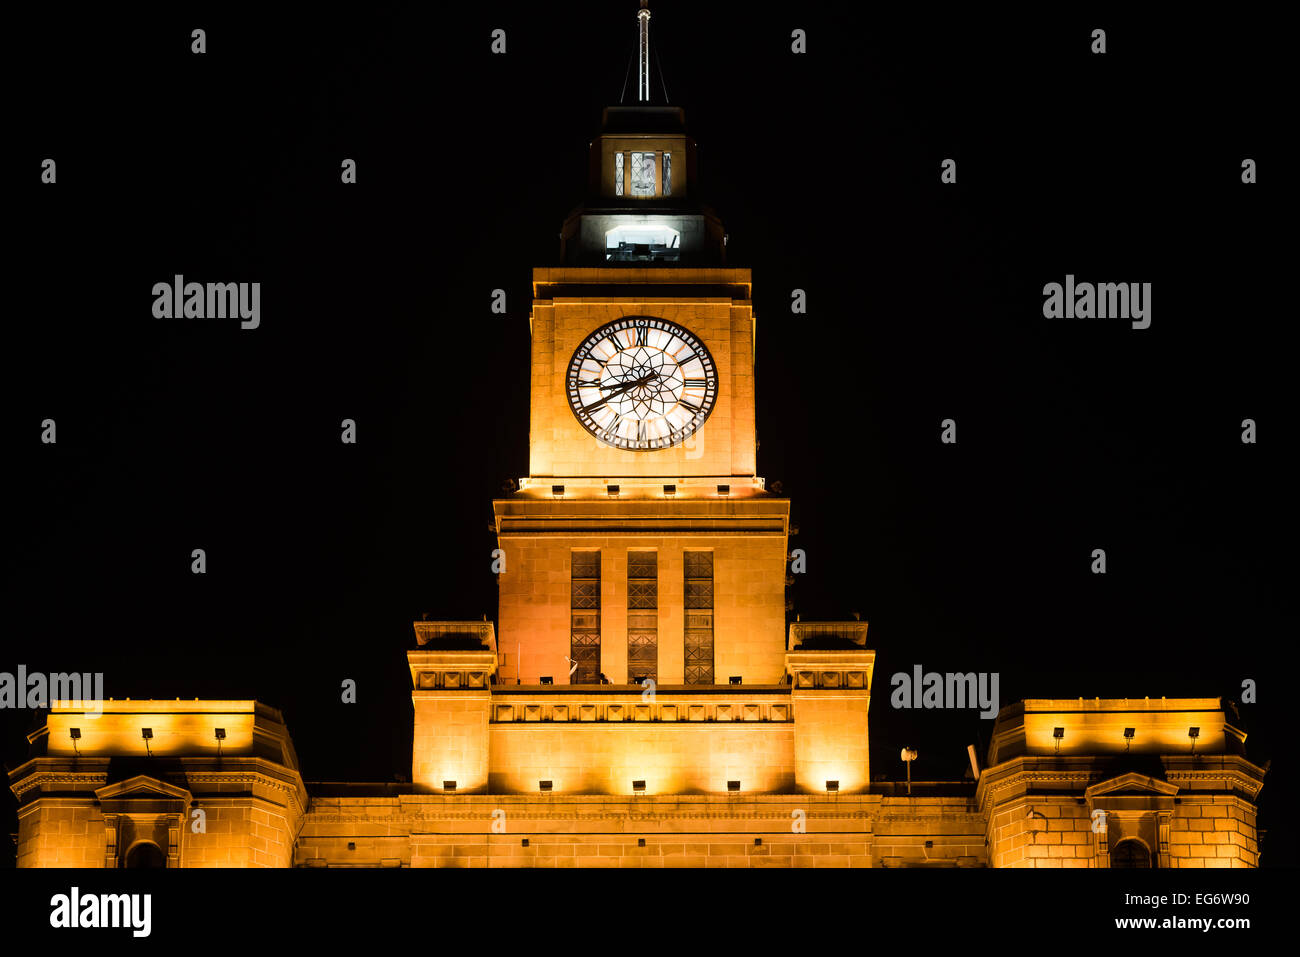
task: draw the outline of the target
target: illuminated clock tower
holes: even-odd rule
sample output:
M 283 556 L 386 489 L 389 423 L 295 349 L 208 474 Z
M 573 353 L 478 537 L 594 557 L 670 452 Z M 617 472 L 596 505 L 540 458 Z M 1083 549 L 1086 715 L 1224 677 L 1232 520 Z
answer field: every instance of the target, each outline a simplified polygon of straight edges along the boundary
M 511 495 L 494 501 L 499 620 L 414 622 L 417 647 L 407 650 L 414 718 L 410 780 L 397 784 L 304 782 L 280 712 L 254 701 L 54 701 L 43 724 L 27 735 L 32 755 L 8 775 L 18 806 L 17 860 L 20 867 L 359 867 L 937 867 L 1255 867 L 1260 859 L 1254 805 L 1266 771 L 1247 760 L 1234 708 L 1219 699 L 1030 699 L 1000 708 L 983 768 L 973 756 L 967 781 L 872 780 L 867 726 L 876 653 L 868 648 L 866 621 L 784 622 L 789 500 L 769 494 L 755 471 L 755 335 L 750 270 L 727 266 L 723 225 L 699 200 L 694 147 L 681 110 L 651 101 L 648 10 L 639 14 L 637 104 L 609 107 L 591 147 L 588 196 L 563 224 L 560 265 L 533 270 L 529 473 Z
M 500 682 L 513 683 L 678 685 L 778 684 L 784 680 L 785 571 L 789 502 L 768 494 L 756 473 L 754 320 L 750 270 L 725 266 L 726 235 L 716 215 L 699 201 L 694 145 L 680 108 L 650 103 L 647 9 L 638 16 L 640 39 L 638 104 L 605 108 L 601 131 L 591 143 L 587 200 L 566 219 L 561 235 L 561 266 L 533 270 L 529 474 L 511 497 L 494 502 L 496 526 L 507 569 L 500 577 Z

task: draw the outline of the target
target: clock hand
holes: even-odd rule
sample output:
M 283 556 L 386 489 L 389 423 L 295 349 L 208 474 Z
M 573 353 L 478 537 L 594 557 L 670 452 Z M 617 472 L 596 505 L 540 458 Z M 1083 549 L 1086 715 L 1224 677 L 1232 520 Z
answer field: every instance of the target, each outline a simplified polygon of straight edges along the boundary
M 658 373 L 650 373 L 650 374 L 634 381 L 622 383 L 611 392 L 611 396 L 648 383 L 658 377 Z
M 629 382 L 623 383 L 616 387 L 599 401 L 589 406 L 583 407 L 583 411 L 592 411 L 604 405 L 611 399 L 629 390 L 646 384 L 658 377 L 658 373 L 652 373 L 647 376 L 640 379 Z

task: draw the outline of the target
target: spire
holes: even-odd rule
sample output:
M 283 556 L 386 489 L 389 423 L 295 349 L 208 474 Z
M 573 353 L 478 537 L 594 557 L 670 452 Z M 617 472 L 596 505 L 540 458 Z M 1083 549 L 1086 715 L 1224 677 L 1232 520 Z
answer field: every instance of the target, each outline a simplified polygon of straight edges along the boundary
M 639 73 L 638 92 L 638 101 L 643 102 L 650 102 L 650 64 L 649 41 L 649 22 L 651 14 L 648 8 L 648 0 L 640 0 L 640 9 L 638 13 L 639 31 L 638 64 Z

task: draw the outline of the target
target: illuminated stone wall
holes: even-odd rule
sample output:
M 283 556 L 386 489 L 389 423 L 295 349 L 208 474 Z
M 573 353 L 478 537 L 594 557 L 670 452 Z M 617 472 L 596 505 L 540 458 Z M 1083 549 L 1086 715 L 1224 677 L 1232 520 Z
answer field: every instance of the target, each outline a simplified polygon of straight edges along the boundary
M 459 790 L 470 792 L 487 789 L 489 757 L 488 721 L 492 703 L 488 691 L 467 691 L 446 693 L 416 691 L 413 695 L 415 715 L 412 767 L 412 780 L 418 787 L 428 790 L 442 790 L 445 781 L 455 781 Z
M 728 780 L 739 780 L 745 793 L 790 791 L 794 780 L 794 724 L 764 722 L 734 723 L 617 721 L 574 726 L 522 722 L 492 725 L 490 733 L 492 761 L 491 788 L 493 793 L 537 793 L 540 780 L 552 780 L 555 788 L 567 793 L 631 795 L 633 780 L 645 780 L 648 794 L 726 793 Z
M 1086 807 L 1080 807 L 1078 800 L 1062 797 L 1019 800 L 1000 805 L 990 824 L 991 865 L 995 867 L 1041 867 L 1064 868 L 1092 867 L 1094 863 L 1094 837 Z
M 822 795 L 754 796 L 654 796 L 614 799 L 599 796 L 526 796 L 318 798 L 305 823 L 297 857 L 298 866 L 533 867 L 792 867 L 981 866 L 985 863 L 982 822 L 967 797 L 888 798 L 873 794 L 853 798 Z
M 63 806 L 34 806 L 20 811 L 16 865 L 20 868 L 39 867 L 100 868 L 105 867 L 106 843 L 103 815 L 87 799 L 86 803 Z
M 1248 802 L 1232 797 L 1210 797 L 1202 800 L 1188 799 L 1181 804 L 1178 815 L 1174 818 L 1170 838 L 1170 866 L 1203 868 L 1224 867 L 1254 867 L 1258 865 L 1258 844 L 1255 807 Z
M 787 499 L 753 499 L 746 501 L 671 504 L 626 502 L 613 507 L 606 503 L 531 501 L 496 502 L 506 528 L 498 538 L 506 560 L 506 573 L 499 575 L 501 682 L 536 684 L 543 675 L 567 685 L 571 636 L 570 605 L 571 550 L 580 548 L 601 550 L 601 669 L 613 684 L 627 682 L 627 551 L 638 547 L 658 551 L 658 684 L 680 684 L 683 680 L 684 587 L 683 554 L 687 548 L 714 551 L 714 659 L 716 680 L 725 683 L 733 674 L 752 684 L 775 684 L 784 678 L 785 574 Z M 584 522 L 627 525 L 639 522 L 660 526 L 643 532 L 572 531 L 574 524 Z M 726 525 L 764 526 L 766 530 L 743 536 L 727 533 Z M 699 526 L 688 535 L 663 526 L 672 521 Z M 541 534 L 535 526 L 567 525 L 568 533 Z M 589 519 L 584 504 L 594 509 Z

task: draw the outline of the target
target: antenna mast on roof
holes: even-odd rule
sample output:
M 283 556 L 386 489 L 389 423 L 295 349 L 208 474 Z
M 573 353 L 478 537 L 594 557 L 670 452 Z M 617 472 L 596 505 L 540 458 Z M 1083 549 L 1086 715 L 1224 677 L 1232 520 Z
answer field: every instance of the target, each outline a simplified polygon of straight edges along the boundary
M 639 71 L 638 100 L 642 102 L 650 102 L 650 77 L 649 28 L 650 12 L 648 8 L 648 0 L 641 0 L 638 13 L 639 31 L 638 63 Z

